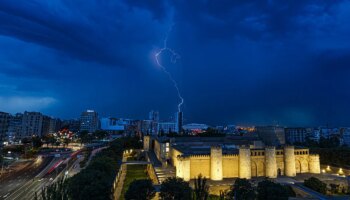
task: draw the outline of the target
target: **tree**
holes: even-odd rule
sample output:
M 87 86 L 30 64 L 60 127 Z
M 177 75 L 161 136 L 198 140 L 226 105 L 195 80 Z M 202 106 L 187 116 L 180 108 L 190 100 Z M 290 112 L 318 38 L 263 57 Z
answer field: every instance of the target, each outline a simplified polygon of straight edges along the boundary
M 257 190 L 258 194 L 258 200 L 288 200 L 289 197 L 295 197 L 295 195 L 294 191 L 289 188 L 289 186 L 282 186 L 282 185 L 268 180 L 264 180 L 264 181 L 259 182 Z
M 37 149 L 41 147 L 43 144 L 40 137 L 36 136 L 33 136 L 32 139 L 32 144 L 33 148 Z
M 68 146 L 71 141 L 72 140 L 68 138 L 64 138 L 63 142 L 64 146 Z
M 101 130 L 96 130 L 93 135 L 95 139 L 96 138 L 100 140 L 105 138 L 109 135 L 108 132 Z
M 90 138 L 90 136 L 89 132 L 84 130 L 85 131 L 81 131 L 79 135 L 80 141 L 81 139 L 81 144 L 89 142 Z
M 142 179 L 140 180 L 136 180 L 131 183 L 127 191 L 124 196 L 126 200 L 148 200 L 152 199 L 155 195 L 155 189 L 152 184 L 152 181 L 147 179 Z
M 310 177 L 312 178 L 307 179 L 304 181 L 304 185 L 309 188 L 323 194 L 326 194 L 327 190 L 327 184 L 314 177 Z
M 43 188 L 41 194 L 42 200 L 68 200 L 68 188 L 67 181 L 63 178 L 62 178 L 57 182 L 50 185 L 45 188 Z
M 190 187 L 188 182 L 183 181 L 183 179 L 179 178 L 171 177 L 173 178 L 169 178 L 162 182 L 160 190 L 160 197 L 164 200 L 190 200 L 191 198 L 192 189 Z
M 235 180 L 234 184 L 231 188 L 231 189 L 228 193 L 227 197 L 229 198 L 227 199 L 242 200 L 252 200 L 256 199 L 256 194 L 250 182 L 246 179 L 241 179 L 239 178 Z
M 206 177 L 203 177 L 200 173 L 197 178 L 194 181 L 194 187 L 195 185 L 194 191 L 195 199 L 198 200 L 204 200 L 208 199 L 209 193 L 209 188 L 206 183 L 207 181 Z

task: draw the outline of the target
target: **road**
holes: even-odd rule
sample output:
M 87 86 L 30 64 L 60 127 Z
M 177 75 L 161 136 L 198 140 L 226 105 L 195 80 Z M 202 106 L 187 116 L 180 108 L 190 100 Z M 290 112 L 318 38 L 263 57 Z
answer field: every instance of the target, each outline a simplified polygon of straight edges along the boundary
M 0 199 L 5 199 L 13 193 L 19 188 L 21 187 L 27 182 L 31 180 L 39 173 L 48 165 L 52 162 L 53 158 L 51 157 L 47 157 L 38 162 L 32 161 L 34 160 L 24 162 L 18 164 L 17 168 L 20 170 L 16 170 L 9 173 L 2 177 L 1 176 L 0 183 Z

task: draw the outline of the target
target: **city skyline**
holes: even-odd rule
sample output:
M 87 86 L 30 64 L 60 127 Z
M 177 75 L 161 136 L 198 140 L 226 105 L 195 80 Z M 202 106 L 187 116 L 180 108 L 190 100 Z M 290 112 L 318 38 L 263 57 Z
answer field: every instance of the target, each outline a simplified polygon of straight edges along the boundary
M 169 62 L 171 55 L 163 53 L 160 60 L 173 75 L 185 100 L 183 108 L 185 122 L 199 122 L 213 125 L 224 124 L 271 125 L 277 123 L 286 126 L 350 126 L 349 110 L 350 95 L 348 91 L 350 67 L 349 53 L 350 45 L 345 42 L 349 39 L 350 27 L 346 22 L 349 16 L 350 1 L 333 2 L 308 0 L 300 2 L 254 1 L 249 3 L 225 1 L 221 4 L 217 4 L 212 1 L 200 2 L 172 1 L 155 1 L 144 3 L 135 1 L 91 2 L 79 2 L 53 1 L 47 2 L 25 1 L 20 4 L 7 0 L 0 3 L 0 44 L 4 47 L 0 51 L 1 64 L 0 71 L 0 111 L 12 113 L 28 111 L 37 111 L 63 119 L 78 118 L 81 112 L 87 109 L 94 109 L 103 116 L 117 116 L 136 119 L 146 118 L 149 110 L 158 110 L 162 119 L 173 115 L 177 110 L 179 99 L 176 91 L 166 75 L 157 65 L 154 55 L 163 47 L 164 39 L 168 33 L 167 46 L 173 49 L 181 55 L 177 63 Z

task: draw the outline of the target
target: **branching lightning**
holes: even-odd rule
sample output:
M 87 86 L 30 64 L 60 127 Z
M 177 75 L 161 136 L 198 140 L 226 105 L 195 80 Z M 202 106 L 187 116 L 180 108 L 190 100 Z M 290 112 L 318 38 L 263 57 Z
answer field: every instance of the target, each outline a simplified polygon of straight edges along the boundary
M 181 107 L 184 102 L 184 99 L 181 94 L 180 90 L 176 81 L 173 77 L 171 73 L 167 70 L 165 66 L 164 66 L 160 63 L 159 58 L 163 52 L 168 52 L 171 54 L 171 58 L 170 58 L 172 63 L 176 63 L 179 58 L 180 60 L 180 56 L 177 52 L 170 48 L 168 48 L 167 43 L 169 32 L 171 31 L 172 27 L 171 27 L 166 36 L 164 40 L 163 46 L 160 50 L 155 53 L 155 58 L 157 65 L 161 68 L 163 72 L 167 74 L 168 77 L 173 84 L 177 92 L 178 96 L 178 97 L 180 100 L 179 104 L 178 105 L 178 112 L 181 112 Z

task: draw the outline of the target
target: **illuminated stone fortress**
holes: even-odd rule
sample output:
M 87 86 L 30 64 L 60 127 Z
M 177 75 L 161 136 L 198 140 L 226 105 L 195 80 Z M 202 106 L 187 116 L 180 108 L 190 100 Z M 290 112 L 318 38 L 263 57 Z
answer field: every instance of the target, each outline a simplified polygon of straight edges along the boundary
M 293 146 L 283 146 L 277 148 L 273 146 L 264 146 L 264 144 L 251 138 L 229 138 L 225 137 L 219 138 L 202 138 L 198 137 L 190 138 L 161 138 L 146 136 L 144 138 L 144 150 L 154 153 L 158 160 L 162 162 L 163 166 L 174 167 L 176 171 L 176 176 L 182 178 L 187 181 L 196 177 L 200 174 L 214 181 L 219 181 L 228 178 L 245 178 L 250 179 L 254 177 L 262 177 L 275 178 L 280 175 L 293 177 L 300 173 L 311 173 L 320 174 L 320 164 L 319 155 L 310 154 L 308 148 L 297 148 Z

